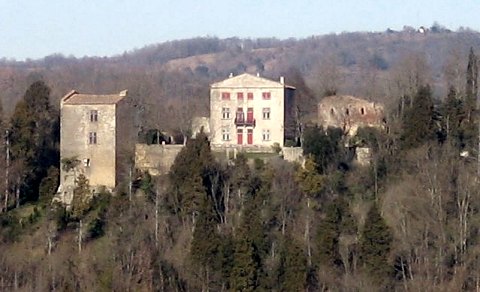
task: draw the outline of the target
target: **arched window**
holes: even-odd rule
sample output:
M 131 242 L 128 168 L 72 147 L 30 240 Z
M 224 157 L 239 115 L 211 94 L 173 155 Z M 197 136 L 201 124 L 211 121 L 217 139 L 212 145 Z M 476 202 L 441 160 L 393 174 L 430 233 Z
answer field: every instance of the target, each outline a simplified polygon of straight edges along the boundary
M 349 110 L 347 107 L 345 110 L 345 114 L 348 115 L 349 115 Z
M 332 115 L 336 114 L 335 113 L 334 109 L 332 108 L 331 107 L 330 114 Z

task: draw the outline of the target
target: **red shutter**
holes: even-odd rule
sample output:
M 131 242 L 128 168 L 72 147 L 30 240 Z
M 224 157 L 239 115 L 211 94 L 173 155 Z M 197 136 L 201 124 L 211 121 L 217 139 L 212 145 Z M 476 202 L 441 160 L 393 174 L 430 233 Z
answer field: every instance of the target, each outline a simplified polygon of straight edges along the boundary
M 249 123 L 253 122 L 254 118 L 252 117 L 254 116 L 253 113 L 253 108 L 248 108 L 247 111 L 247 122 Z
M 262 98 L 267 100 L 271 99 L 271 93 L 269 92 L 263 92 L 262 94 Z
M 248 94 L 247 92 L 247 99 L 249 100 L 253 100 L 253 93 L 249 92 Z
M 238 92 L 237 95 L 237 100 L 243 100 L 244 96 L 243 98 L 243 92 Z
M 228 92 L 222 92 L 221 97 L 222 95 L 222 100 L 230 100 L 230 93 Z
M 247 143 L 250 145 L 254 144 L 253 143 L 253 129 L 248 129 L 247 132 Z
M 243 131 L 242 129 L 238 129 L 237 132 L 237 143 L 238 145 L 242 145 L 243 143 Z

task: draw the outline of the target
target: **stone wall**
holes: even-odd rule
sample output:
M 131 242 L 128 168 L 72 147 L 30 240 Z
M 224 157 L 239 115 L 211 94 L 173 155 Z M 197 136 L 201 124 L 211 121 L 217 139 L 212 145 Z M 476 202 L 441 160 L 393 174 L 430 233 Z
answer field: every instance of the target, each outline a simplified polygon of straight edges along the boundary
M 384 110 L 383 105 L 351 96 L 338 96 L 331 96 L 323 98 L 318 105 L 318 124 L 325 128 L 330 127 L 335 127 L 343 129 L 344 133 L 349 136 L 354 136 L 360 127 L 371 127 L 384 128 Z
M 135 144 L 135 167 L 142 171 L 148 171 L 150 175 L 155 176 L 168 173 L 168 172 L 173 164 L 175 159 L 179 152 L 183 149 L 184 145 L 176 145 L 154 144 L 150 145 L 144 144 Z
M 291 162 L 297 162 L 301 164 L 303 167 L 305 160 L 305 158 L 303 154 L 303 149 L 300 147 L 283 147 L 282 151 L 284 160 Z
M 60 147 L 61 159 L 66 158 L 70 159 L 75 158 L 80 161 L 79 167 L 89 181 L 91 186 L 103 185 L 112 190 L 116 184 L 116 134 L 115 105 L 108 104 L 82 105 L 72 105 L 64 104 L 61 110 L 61 140 Z M 98 121 L 92 123 L 89 117 L 92 110 L 98 111 Z M 89 144 L 89 133 L 96 132 L 96 144 Z M 61 184 L 65 184 L 63 180 L 68 174 L 65 174 L 62 167 Z

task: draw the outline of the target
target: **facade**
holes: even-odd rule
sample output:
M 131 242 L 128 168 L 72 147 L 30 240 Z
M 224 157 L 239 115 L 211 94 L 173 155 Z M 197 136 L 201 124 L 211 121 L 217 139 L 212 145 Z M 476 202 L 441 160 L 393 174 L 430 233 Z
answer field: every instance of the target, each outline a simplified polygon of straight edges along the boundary
M 89 181 L 90 186 L 94 189 L 102 187 L 113 190 L 128 172 L 129 162 L 134 154 L 134 141 L 132 127 L 133 120 L 130 115 L 129 102 L 126 89 L 118 94 L 106 95 L 100 95 L 80 94 L 73 90 L 61 99 L 61 137 L 60 141 L 61 171 L 59 194 L 60 200 L 68 204 L 72 201 L 76 178 L 83 173 Z
M 296 138 L 296 125 L 294 112 L 294 87 L 286 85 L 282 76 L 279 82 L 245 73 L 235 77 L 231 75 L 228 79 L 212 84 L 210 91 L 210 138 L 212 147 L 257 148 L 271 149 L 273 143 L 278 143 L 281 148 L 287 140 Z
M 354 136 L 357 132 L 358 128 L 363 127 L 372 127 L 383 128 L 385 123 L 384 109 L 382 105 L 362 99 L 351 96 L 343 96 L 337 95 L 323 98 L 318 104 L 318 124 L 325 128 L 330 127 L 334 127 L 341 128 L 347 136 Z

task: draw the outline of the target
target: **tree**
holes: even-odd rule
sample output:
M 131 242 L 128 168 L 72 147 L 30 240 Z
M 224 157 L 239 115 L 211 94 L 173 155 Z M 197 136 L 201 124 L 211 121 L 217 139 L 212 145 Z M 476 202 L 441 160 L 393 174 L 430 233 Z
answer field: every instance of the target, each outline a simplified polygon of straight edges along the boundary
M 326 214 L 326 218 L 320 222 L 317 232 L 317 255 L 318 263 L 326 267 L 337 267 L 341 265 L 341 258 L 339 252 L 339 239 L 342 220 L 342 211 L 338 199 L 327 206 Z
M 195 223 L 195 229 L 194 229 L 190 252 L 192 260 L 201 270 L 204 288 L 208 288 L 211 276 L 215 271 L 215 267 L 221 265 L 215 263 L 220 260 L 219 253 L 220 239 L 216 231 L 217 221 L 213 211 L 211 202 L 205 197 L 202 203 L 198 219 Z
M 389 261 L 389 255 L 391 250 L 392 240 L 391 232 L 380 213 L 376 204 L 374 204 L 370 209 L 367 215 L 360 241 L 360 258 L 366 271 L 374 281 L 383 282 L 391 275 L 392 270 Z
M 434 106 L 430 86 L 426 85 L 427 86 L 421 86 L 414 100 L 411 108 L 406 111 L 403 121 L 402 145 L 404 149 L 408 149 L 415 148 L 435 138 L 436 130 L 434 120 Z
M 169 206 L 175 214 L 179 214 L 184 222 L 186 217 L 194 214 L 198 210 L 201 203 L 207 194 L 208 184 L 208 174 L 213 169 L 214 161 L 206 135 L 201 133 L 194 139 L 189 140 L 187 144 L 176 157 L 169 173 L 170 182 L 169 197 L 167 198 Z
M 238 232 L 235 237 L 234 254 L 234 259 L 231 277 L 230 275 L 231 288 L 236 291 L 253 291 L 261 285 L 260 281 L 262 274 L 262 259 L 266 252 L 266 244 L 265 231 L 260 216 L 260 207 L 261 198 L 258 193 L 253 196 L 249 193 L 249 197 L 245 203 L 245 209 L 242 218 L 242 222 Z
M 446 136 L 445 139 L 450 142 L 452 146 L 459 150 L 463 149 L 466 145 L 467 140 L 472 137 L 465 137 L 465 133 L 464 128 L 465 124 L 464 121 L 465 117 L 464 104 L 457 96 L 456 90 L 452 87 L 451 87 L 448 94 L 443 106 L 442 111 L 442 124 L 443 130 Z
M 57 164 L 59 159 L 58 145 L 59 141 L 58 121 L 58 117 L 50 105 L 50 88 L 42 81 L 35 81 L 27 90 L 22 100 L 16 106 L 10 122 L 10 137 L 12 161 L 22 161 L 22 170 L 20 174 L 22 200 L 36 200 L 38 196 L 39 185 L 43 177 L 47 176 L 47 171 L 49 167 Z
M 307 274 L 307 262 L 305 254 L 301 248 L 294 239 L 287 236 L 284 242 L 284 245 L 281 254 L 280 279 L 281 287 L 281 291 L 304 291 L 306 282 Z
M 311 154 L 313 157 L 317 167 L 317 171 L 321 174 L 326 173 L 327 169 L 332 166 L 339 166 L 337 164 L 343 157 L 342 149 L 340 145 L 342 137 L 342 129 L 329 128 L 325 130 L 322 128 L 317 126 L 305 129 L 303 148 L 305 156 Z

